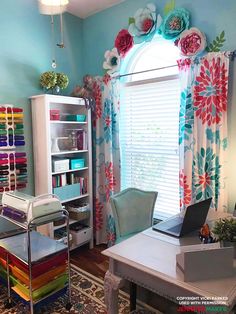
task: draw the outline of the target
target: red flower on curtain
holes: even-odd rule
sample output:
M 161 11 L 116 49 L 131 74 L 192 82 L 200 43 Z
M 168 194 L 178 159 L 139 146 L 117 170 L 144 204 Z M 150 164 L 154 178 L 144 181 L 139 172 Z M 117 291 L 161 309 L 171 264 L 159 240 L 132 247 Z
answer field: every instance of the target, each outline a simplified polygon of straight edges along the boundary
M 116 185 L 116 180 L 114 176 L 113 175 L 113 163 L 111 162 L 107 162 L 105 166 L 105 175 L 106 179 L 105 182 L 106 200 L 109 201 L 110 197 L 110 196 L 114 190 L 114 189 Z
M 208 186 L 206 185 L 211 186 L 211 179 L 208 173 L 203 174 L 205 175 L 199 175 L 199 184 L 203 186 L 204 190 L 206 187 Z
M 114 232 L 110 231 L 108 231 L 107 234 L 107 241 L 108 243 L 112 243 L 113 246 L 115 244 L 116 236 Z
M 180 188 L 182 191 L 183 198 L 180 198 L 180 208 L 182 208 L 184 206 L 188 206 L 191 202 L 192 195 L 192 191 L 189 186 L 187 182 L 187 176 L 185 175 L 184 174 L 183 170 L 181 170 L 179 178 Z
M 95 81 L 93 85 L 93 96 L 95 100 L 96 105 L 95 110 L 95 117 L 93 123 L 95 127 L 96 125 L 96 120 L 98 120 L 102 115 L 102 95 L 101 90 L 99 84 Z
M 106 73 L 103 77 L 103 81 L 105 85 L 109 85 L 108 84 L 111 79 L 111 76 L 110 75 Z
M 103 227 L 103 216 L 102 212 L 104 207 L 103 206 L 101 202 L 96 198 L 95 205 L 95 215 L 94 215 L 95 220 L 94 224 L 96 232 L 97 231 L 101 230 Z
M 220 58 L 213 58 L 211 62 L 204 60 L 203 64 L 200 69 L 200 74 L 196 78 L 194 88 L 194 101 L 193 105 L 196 112 L 196 116 L 200 118 L 203 124 L 207 123 L 208 127 L 216 123 L 218 124 L 221 120 L 222 112 L 226 112 L 227 104 L 227 95 L 228 83 L 227 70 L 224 63 L 222 65 Z

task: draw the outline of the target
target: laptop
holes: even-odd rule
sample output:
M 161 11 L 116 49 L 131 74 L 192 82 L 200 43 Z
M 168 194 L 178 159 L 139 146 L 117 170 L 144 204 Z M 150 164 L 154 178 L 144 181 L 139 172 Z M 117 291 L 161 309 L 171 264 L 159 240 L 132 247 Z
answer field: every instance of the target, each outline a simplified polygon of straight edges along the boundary
M 179 238 L 194 231 L 198 230 L 202 227 L 205 222 L 210 206 L 212 198 L 210 198 L 203 201 L 194 204 L 187 207 L 184 216 L 179 215 L 168 219 L 153 226 L 152 228 L 153 230 Z

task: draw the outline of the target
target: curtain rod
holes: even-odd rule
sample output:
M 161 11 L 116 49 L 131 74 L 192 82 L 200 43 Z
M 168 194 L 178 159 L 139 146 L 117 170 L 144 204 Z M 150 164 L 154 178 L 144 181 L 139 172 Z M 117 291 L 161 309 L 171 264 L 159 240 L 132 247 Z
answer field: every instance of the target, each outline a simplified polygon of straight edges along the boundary
M 120 75 L 115 76 L 112 78 L 118 79 L 122 77 L 124 77 L 132 75 L 145 73 L 154 71 L 159 70 L 170 68 L 176 67 L 179 65 L 170 65 L 172 66 L 168 66 L 157 68 L 146 70 L 129 73 L 127 73 Z
M 127 73 L 119 75 L 113 77 L 113 79 L 117 79 L 128 76 L 133 75 L 145 73 L 154 71 L 161 70 L 169 68 L 178 67 L 178 65 L 173 65 L 169 66 L 162 67 L 146 70 L 140 71 L 129 73 Z M 230 57 L 232 61 L 233 61 L 236 56 L 236 50 L 235 50 L 231 52 L 230 52 L 228 56 Z

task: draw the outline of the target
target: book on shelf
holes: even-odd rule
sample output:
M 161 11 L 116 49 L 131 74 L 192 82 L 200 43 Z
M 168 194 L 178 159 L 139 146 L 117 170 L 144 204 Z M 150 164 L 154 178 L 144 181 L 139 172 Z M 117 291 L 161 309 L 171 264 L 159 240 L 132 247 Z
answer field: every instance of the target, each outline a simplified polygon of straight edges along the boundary
M 81 129 L 80 128 L 77 132 L 77 146 L 78 150 L 86 150 L 88 149 L 87 136 L 87 132 L 85 130 Z

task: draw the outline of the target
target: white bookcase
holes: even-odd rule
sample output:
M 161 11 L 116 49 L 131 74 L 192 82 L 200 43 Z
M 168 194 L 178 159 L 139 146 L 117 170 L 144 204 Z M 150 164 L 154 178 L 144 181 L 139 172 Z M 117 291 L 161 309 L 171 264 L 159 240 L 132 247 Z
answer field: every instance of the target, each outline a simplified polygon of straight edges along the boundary
M 87 211 L 77 214 L 72 214 L 73 218 L 69 220 L 72 238 L 71 250 L 75 248 L 89 242 L 91 248 L 93 245 L 93 208 L 92 185 L 92 163 L 91 120 L 91 111 L 86 109 L 84 100 L 80 98 L 45 94 L 31 97 L 33 139 L 34 159 L 35 193 L 37 195 L 48 193 L 56 194 L 61 200 L 66 209 L 70 207 L 78 208 L 87 205 Z M 43 233 L 48 235 L 53 238 L 58 237 L 58 233 L 63 235 L 63 228 L 65 228 L 65 224 L 57 225 L 50 223 L 40 230 Z M 79 144 L 78 133 L 83 134 L 82 146 Z M 85 121 L 78 122 L 77 119 L 85 116 Z M 59 164 L 59 168 L 55 169 L 55 161 Z M 68 121 L 69 118 L 77 121 Z M 50 114 L 54 113 L 53 118 Z

